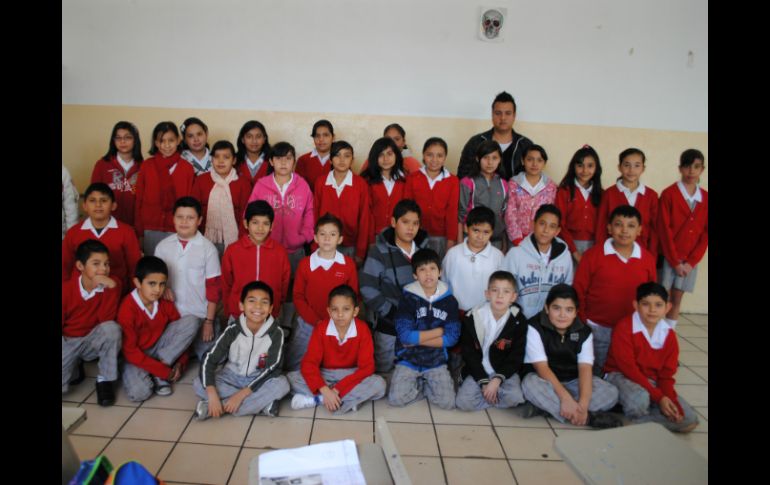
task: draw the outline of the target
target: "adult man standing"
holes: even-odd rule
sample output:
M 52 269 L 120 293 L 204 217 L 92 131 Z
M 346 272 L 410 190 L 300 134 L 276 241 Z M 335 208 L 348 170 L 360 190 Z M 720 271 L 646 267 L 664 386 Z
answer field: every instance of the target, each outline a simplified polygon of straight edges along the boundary
M 457 176 L 461 178 L 468 174 L 473 163 L 476 163 L 476 149 L 483 141 L 491 139 L 498 142 L 503 152 L 502 167 L 503 177 L 506 181 L 523 170 L 522 157 L 527 147 L 534 143 L 528 138 L 512 130 L 516 115 L 516 105 L 513 97 L 508 93 L 504 91 L 497 95 L 492 104 L 492 118 L 493 128 L 486 132 L 472 136 L 463 148 L 457 172 Z

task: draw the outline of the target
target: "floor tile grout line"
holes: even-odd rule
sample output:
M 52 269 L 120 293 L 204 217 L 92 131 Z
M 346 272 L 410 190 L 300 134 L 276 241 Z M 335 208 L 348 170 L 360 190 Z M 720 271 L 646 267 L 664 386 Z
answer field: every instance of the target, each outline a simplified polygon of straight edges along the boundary
M 441 451 L 441 446 L 439 438 L 437 433 L 436 424 L 433 419 L 432 407 L 426 396 L 426 400 L 428 407 L 429 415 L 431 419 L 431 423 L 433 427 L 434 432 L 434 436 L 436 440 L 436 443 L 439 454 L 439 458 L 444 478 L 444 483 L 448 485 L 448 476 L 447 474 L 443 455 Z
M 180 441 L 179 441 L 186 431 L 190 424 L 194 418 L 194 411 L 188 420 L 188 423 L 187 423 L 169 452 L 159 468 L 155 476 L 159 476 L 163 468 L 166 464 L 168 460 L 173 453 Z
M 97 456 L 101 455 L 117 437 L 117 436 L 136 413 L 139 408 L 134 408 L 134 411 L 127 417 L 123 423 L 109 439 L 105 446 L 101 450 Z M 92 405 L 83 401 L 80 406 L 87 404 Z
M 237 455 L 232 468 L 225 483 L 229 484 L 232 479 L 232 477 L 240 459 L 242 454 L 245 447 L 245 443 L 248 438 L 250 431 L 253 426 L 254 422 L 256 418 L 256 415 L 252 415 L 249 425 L 238 451 Z
M 514 483 L 517 485 L 519 483 L 512 466 L 508 458 L 507 453 L 500 437 L 498 433 L 495 425 L 487 409 L 483 409 L 491 426 L 494 434 L 497 439 L 503 453 L 504 457 L 514 479 Z

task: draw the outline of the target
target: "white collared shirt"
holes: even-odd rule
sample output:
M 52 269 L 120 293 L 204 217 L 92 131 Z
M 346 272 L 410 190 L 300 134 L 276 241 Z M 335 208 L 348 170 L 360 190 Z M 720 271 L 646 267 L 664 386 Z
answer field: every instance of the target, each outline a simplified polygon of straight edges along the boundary
M 450 285 L 453 296 L 457 299 L 459 309 L 469 311 L 486 300 L 484 292 L 487 288 L 489 276 L 494 272 L 501 268 L 504 258 L 502 252 L 490 243 L 481 251 L 477 253 L 469 249 L 466 237 L 463 243 L 455 246 L 447 252 L 442 262 L 442 268 L 441 279 Z
M 534 197 L 538 193 L 545 188 L 546 184 L 545 183 L 545 177 L 541 174 L 540 178 L 537 183 L 533 187 L 529 182 L 525 175 L 522 180 L 521 187 L 527 192 Z
M 110 229 L 117 229 L 118 225 L 117 220 L 112 215 L 108 223 L 99 234 L 95 228 L 90 217 L 86 219 L 83 223 L 81 227 L 82 230 L 89 230 L 99 239 Z
M 344 256 L 340 251 L 336 251 L 333 259 L 328 259 L 322 258 L 319 254 L 319 250 L 316 250 L 311 254 L 309 263 L 311 272 L 316 270 L 318 267 L 322 267 L 324 270 L 328 271 L 335 262 L 344 266 L 345 262 Z
M 542 262 L 543 266 L 547 266 L 550 259 L 550 257 L 552 250 L 553 245 L 551 244 L 548 249 L 545 253 L 541 252 L 539 249 L 537 250 L 540 258 Z
M 488 375 L 492 376 L 495 372 L 489 359 L 489 349 L 492 344 L 499 336 L 504 326 L 508 319 L 511 312 L 509 308 L 500 319 L 495 319 L 489 303 L 486 303 L 482 309 L 482 313 L 485 319 L 484 322 L 485 329 L 484 340 L 482 343 L 482 364 Z
M 646 191 L 645 185 L 640 182 L 636 189 L 633 191 L 624 186 L 621 179 L 616 182 L 617 188 L 625 195 L 629 205 L 634 206 L 637 198 L 638 194 L 644 195 Z
M 683 197 L 690 207 L 691 211 L 694 210 L 696 203 L 702 202 L 702 195 L 700 187 L 696 185 L 696 191 L 692 196 L 688 193 L 686 188 L 682 182 L 678 180 L 677 185 Z
M 288 188 L 292 182 L 294 178 L 294 173 L 292 172 L 290 176 L 290 179 L 282 186 L 278 183 L 275 177 L 275 175 L 273 175 L 273 180 L 275 185 L 279 191 L 282 199 L 282 201 Z
M 355 322 L 355 318 L 351 321 L 349 326 L 343 339 L 340 342 L 340 337 L 333 319 L 330 318 L 326 331 L 327 336 L 335 336 L 339 345 L 343 345 L 348 339 L 353 338 L 357 336 L 357 331 Z
M 396 245 L 407 258 L 408 260 L 412 260 L 411 259 L 417 250 L 416 242 L 412 241 L 410 251 L 408 251 L 408 252 L 396 244 Z
M 103 292 L 105 288 L 103 285 L 99 284 L 94 287 L 90 292 L 86 291 L 83 285 L 82 280 L 82 275 L 78 278 L 80 293 L 84 301 L 89 300 L 97 294 Z
M 513 144 L 513 141 L 506 143 L 502 143 L 498 142 L 498 144 L 500 147 L 502 152 L 506 152 L 504 151 Z
M 589 186 L 587 189 L 583 187 L 580 183 L 576 177 L 575 180 L 575 187 L 577 187 L 580 191 L 580 192 L 586 201 L 588 201 L 593 189 L 593 183 L 589 184 Z
M 428 175 L 427 170 L 425 166 L 424 166 L 419 169 L 426 177 L 428 181 L 430 189 L 432 190 L 437 182 L 441 181 L 450 176 L 450 174 L 446 168 L 442 168 L 442 170 L 437 177 L 433 179 Z
M 383 185 L 385 186 L 388 196 L 390 196 L 392 192 L 396 182 L 393 178 L 389 179 L 387 179 L 383 177 Z
M 245 160 L 249 169 L 250 173 L 255 174 L 259 169 L 264 162 L 264 152 L 262 152 L 257 160 L 253 162 L 246 155 Z
M 123 160 L 120 156 L 121 155 L 116 155 L 117 160 L 120 165 L 123 169 L 126 174 L 128 173 L 128 172 L 135 163 L 133 159 L 127 162 Z
M 642 321 L 638 312 L 634 312 L 632 319 L 632 333 L 642 333 L 652 348 L 656 350 L 662 349 L 669 332 L 672 328 L 665 318 L 661 319 L 656 325 L 653 331 L 652 335 L 650 335 L 647 328 Z
M 327 153 L 325 156 L 321 157 L 315 148 L 311 151 L 311 156 L 319 159 L 321 166 L 325 166 L 326 162 L 330 159 L 330 153 Z
M 150 319 L 154 319 L 158 311 L 159 304 L 158 301 L 153 302 L 153 308 L 151 312 L 147 310 L 145 305 L 142 301 L 140 295 L 139 297 L 138 289 L 134 289 L 131 293 L 131 296 L 136 303 L 144 313 L 148 315 Z
M 155 256 L 163 260 L 168 268 L 168 286 L 173 292 L 175 298 L 174 302 L 180 314 L 185 315 L 189 314 L 201 318 L 206 318 L 208 302 L 206 295 L 206 280 L 221 276 L 221 269 L 217 250 L 215 246 L 198 231 L 183 247 L 178 236 L 173 234 L 159 242 L 155 250 Z
M 612 254 L 615 254 L 623 263 L 628 263 L 629 259 L 634 258 L 641 259 L 641 248 L 635 241 L 633 244 L 633 248 L 631 256 L 628 258 L 626 258 L 616 251 L 613 245 L 613 238 L 610 237 L 605 241 L 603 250 L 605 256 Z
M 353 186 L 353 175 L 352 170 L 348 170 L 347 174 L 340 185 L 337 185 L 336 179 L 334 177 L 334 169 L 327 174 L 325 185 L 329 185 L 333 187 L 336 192 L 338 197 L 340 197 L 342 192 L 346 186 Z
M 527 337 L 524 363 L 527 364 L 539 362 L 547 362 L 548 360 L 542 340 L 538 331 L 530 325 L 527 330 Z M 594 356 L 593 335 L 591 334 L 583 343 L 577 357 L 577 364 L 586 364 L 593 365 L 594 361 Z

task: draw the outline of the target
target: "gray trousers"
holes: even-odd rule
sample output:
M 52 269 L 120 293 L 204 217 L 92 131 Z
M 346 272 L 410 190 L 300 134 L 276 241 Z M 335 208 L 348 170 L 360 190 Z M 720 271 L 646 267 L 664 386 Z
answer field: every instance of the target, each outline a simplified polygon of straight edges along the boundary
M 166 238 L 170 235 L 175 234 L 174 232 L 169 232 L 150 230 L 145 230 L 144 232 L 143 251 L 144 255 L 151 256 L 155 256 L 155 248 L 162 240 Z
M 72 378 L 73 371 L 81 359 L 89 361 L 98 358 L 99 375 L 108 381 L 115 381 L 118 377 L 117 360 L 122 341 L 122 333 L 120 325 L 114 321 L 106 321 L 95 326 L 90 333 L 82 337 L 62 337 L 62 394 L 69 391 L 69 382 Z
M 442 262 L 447 250 L 447 238 L 442 236 L 429 236 L 427 246 L 435 251 L 438 255 Z
M 285 359 L 284 366 L 287 371 L 295 371 L 299 370 L 301 361 L 307 350 L 308 344 L 314 327 L 306 322 L 298 315 L 296 320 L 296 324 L 290 340 L 285 351 Z
M 240 406 L 232 415 L 236 416 L 255 415 L 260 413 L 275 400 L 279 400 L 289 393 L 289 384 L 285 376 L 281 375 L 266 380 L 258 389 L 243 400 Z M 220 399 L 224 401 L 246 387 L 253 381 L 254 377 L 237 374 L 225 367 L 215 373 L 215 386 Z M 197 376 L 193 383 L 194 392 L 202 399 L 208 401 L 208 394 L 202 384 L 200 376 Z
M 386 387 L 385 380 L 380 376 L 373 374 L 364 379 L 344 396 L 341 399 L 341 407 L 333 413 L 338 416 L 358 407 L 362 403 L 369 400 L 376 400 L 381 398 L 385 395 Z M 300 371 L 288 372 L 287 376 L 291 389 L 294 394 L 302 394 L 308 396 L 313 396 Z M 327 369 L 321 368 L 321 373 L 322 377 L 328 386 L 332 386 L 344 378 L 357 370 L 357 368 L 339 369 Z
M 560 422 L 565 423 L 566 419 L 560 415 L 561 402 L 551 383 L 538 376 L 536 372 L 532 372 L 526 375 L 522 383 L 522 388 L 525 398 L 537 407 L 549 413 Z M 611 409 L 618 401 L 618 389 L 611 384 L 595 376 L 592 376 L 592 393 L 588 408 L 589 412 L 605 411 Z M 561 383 L 577 402 L 579 398 L 579 379 L 574 379 Z
M 425 397 L 432 403 L 443 409 L 453 409 L 455 405 L 456 394 L 450 373 L 445 364 L 441 366 L 420 372 L 401 364 L 397 364 L 391 379 L 388 401 L 392 406 L 404 406 Z
M 200 319 L 192 315 L 186 315 L 176 321 L 169 323 L 161 336 L 155 344 L 143 353 L 160 361 L 169 366 L 173 365 L 179 357 L 191 344 L 199 329 Z M 149 398 L 152 394 L 154 387 L 152 376 L 143 369 L 126 362 L 122 376 L 123 385 L 129 400 L 136 402 L 143 401 Z M 157 376 L 164 379 L 168 376 Z
M 690 405 L 680 396 L 677 397 L 684 413 L 684 419 L 679 423 L 670 422 L 661 411 L 659 405 L 651 400 L 648 391 L 638 384 L 628 379 L 621 372 L 612 372 L 607 375 L 606 380 L 616 386 L 619 391 L 619 401 L 623 408 L 625 415 L 631 419 L 634 423 L 655 422 L 660 424 L 672 431 L 679 431 L 699 422 L 697 415 Z M 651 384 L 656 385 L 654 380 L 649 379 Z
M 490 407 L 503 408 L 510 408 L 521 404 L 525 401 L 519 376 L 515 374 L 503 382 L 498 389 L 498 403 L 494 405 L 489 404 L 485 399 L 482 393 L 481 387 L 471 375 L 467 376 L 458 390 L 456 398 L 456 407 L 463 411 L 476 411 L 486 409 Z
M 612 328 L 601 326 L 603 325 L 589 325 L 592 331 L 594 350 L 594 356 L 593 375 L 600 377 L 604 375 L 603 368 L 607 358 L 607 357 L 612 335 Z
M 374 349 L 375 371 L 379 373 L 386 373 L 393 369 L 395 364 L 395 350 L 396 336 L 389 335 L 375 330 L 373 333 Z

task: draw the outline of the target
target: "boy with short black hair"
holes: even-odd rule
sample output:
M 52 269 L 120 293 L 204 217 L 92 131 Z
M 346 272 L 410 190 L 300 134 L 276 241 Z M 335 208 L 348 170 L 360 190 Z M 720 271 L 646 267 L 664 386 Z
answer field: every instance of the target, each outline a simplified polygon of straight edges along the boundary
M 118 319 L 123 331 L 123 351 L 126 361 L 122 376 L 122 380 L 128 399 L 135 402 L 147 400 L 154 392 L 161 397 L 173 394 L 171 383 L 178 381 L 182 373 L 182 363 L 180 357 L 190 345 L 199 329 L 200 321 L 193 315 L 181 316 L 172 302 L 161 298 L 165 291 L 168 277 L 168 269 L 163 260 L 154 256 L 145 256 L 138 261 L 133 282 L 136 288 L 122 300 L 118 313 Z
M 411 259 L 417 250 L 428 246 L 428 233 L 420 228 L 421 211 L 415 200 L 403 199 L 395 205 L 390 227 L 385 229 L 376 236 L 375 244 L 370 248 L 367 258 L 359 276 L 361 293 L 368 310 L 367 319 L 374 324 L 375 363 L 377 372 L 388 372 L 393 368 L 395 358 L 394 349 L 396 340 L 395 317 L 404 286 L 414 281 Z
M 328 411 L 338 415 L 351 411 L 355 412 L 360 404 L 368 400 L 377 400 L 385 395 L 386 384 L 383 378 L 375 374 L 373 341 L 368 326 L 364 321 L 357 319 L 359 308 L 355 291 L 349 285 L 340 285 L 333 289 L 328 296 L 328 318 L 317 324 L 314 330 L 301 365 L 301 370 L 288 373 L 287 377 L 294 393 L 291 405 L 293 409 L 301 409 L 323 404 Z
M 544 303 L 550 289 L 557 284 L 571 284 L 573 280 L 573 264 L 571 255 L 565 242 L 556 237 L 561 229 L 561 212 L 554 204 L 543 204 L 535 213 L 533 232 L 518 245 L 512 248 L 505 257 L 501 269 L 511 272 L 516 279 L 519 293 L 518 303 L 527 319 L 531 318 L 544 308 Z
M 694 429 L 698 423 L 697 415 L 687 402 L 676 393 L 674 376 L 677 370 L 679 351 L 676 335 L 673 328 L 664 317 L 671 307 L 667 292 L 663 286 L 654 282 L 647 282 L 638 286 L 633 306 L 636 311 L 619 322 L 613 330 L 612 341 L 605 366 L 606 380 L 618 388 L 620 402 L 626 415 L 635 423 L 656 422 L 673 431 L 686 433 Z
M 202 362 L 200 373 L 193 383 L 194 390 L 201 399 L 196 406 L 196 419 L 203 420 L 210 416 L 218 417 L 225 413 L 241 416 L 262 413 L 269 416 L 278 416 L 279 401 L 290 391 L 288 381 L 281 373 L 283 354 L 284 334 L 276 319 L 271 315 L 273 292 L 270 286 L 260 281 L 254 281 L 244 285 L 240 296 L 239 307 L 242 312 L 237 320 L 231 322 Z M 226 357 L 228 361 L 220 371 L 217 367 Z
M 430 402 L 443 409 L 454 409 L 456 395 L 452 378 L 447 367 L 448 361 L 447 349 L 456 344 L 460 335 L 457 300 L 453 296 L 447 284 L 440 280 L 440 259 L 437 253 L 431 249 L 422 249 L 412 257 L 412 267 L 416 281 L 405 286 L 396 316 L 397 339 L 395 352 L 398 361 L 392 376 L 388 402 L 394 406 L 404 406 L 426 396 Z
M 85 191 L 83 201 L 83 209 L 87 216 L 81 223 L 75 225 L 68 230 L 62 242 L 62 282 L 78 276 L 74 273 L 76 248 L 83 242 L 89 239 L 94 239 L 103 243 L 108 249 L 110 253 L 110 274 L 121 282 L 121 290 L 125 293 L 131 290 L 130 279 L 141 253 L 137 237 L 133 227 L 116 219 L 112 214 L 117 207 L 113 190 L 106 184 L 102 183 L 92 183 Z
M 70 384 L 82 382 L 84 375 L 81 359 L 90 360 L 99 359 L 99 372 L 96 383 L 97 401 L 100 406 L 111 406 L 115 400 L 113 384 L 118 377 L 117 360 L 121 344 L 121 334 L 120 327 L 115 320 L 121 292 L 120 283 L 116 278 L 110 277 L 109 252 L 104 243 L 91 239 L 81 243 L 77 248 L 75 255 L 75 266 L 81 275 L 62 284 L 62 310 L 61 314 L 62 336 L 62 394 L 68 392 Z M 74 368 L 79 365 L 80 374 L 70 383 Z

